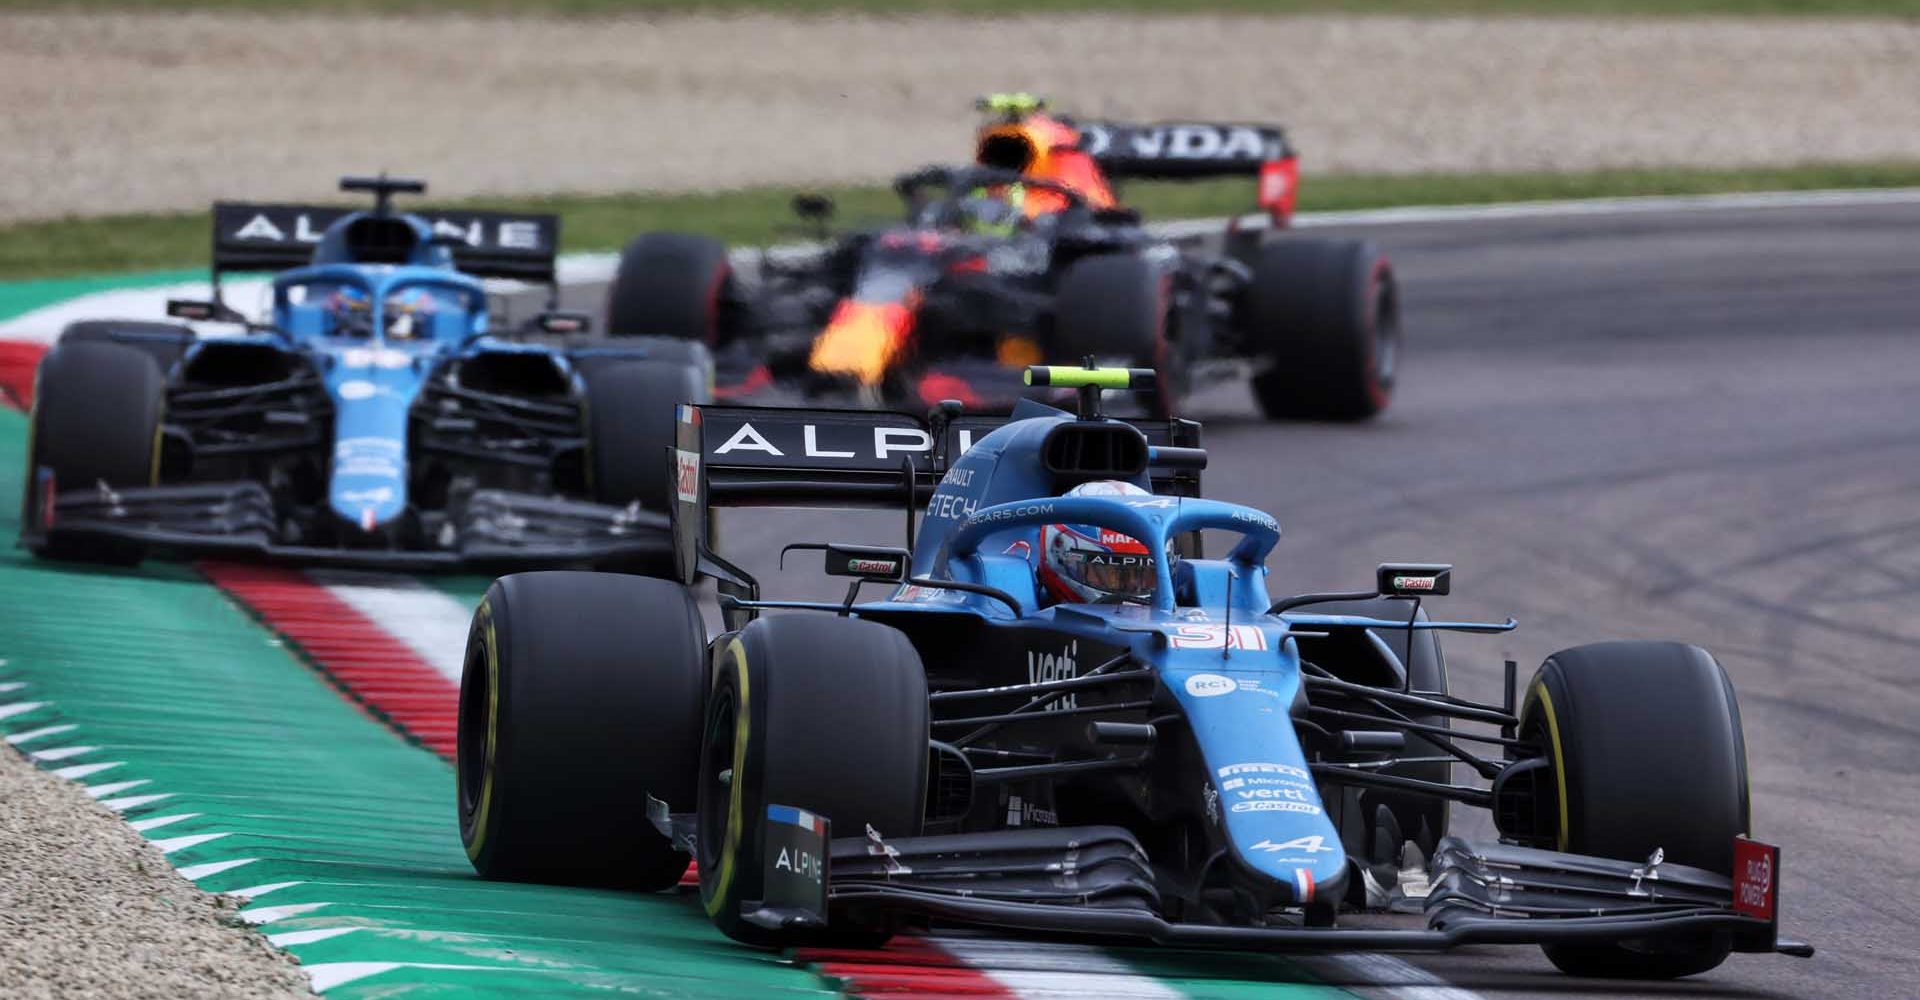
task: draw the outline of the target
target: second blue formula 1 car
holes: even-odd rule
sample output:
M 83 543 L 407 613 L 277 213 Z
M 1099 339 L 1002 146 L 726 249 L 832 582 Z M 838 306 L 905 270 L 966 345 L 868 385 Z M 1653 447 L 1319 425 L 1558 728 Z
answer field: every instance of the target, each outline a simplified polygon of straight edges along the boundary
M 926 422 L 903 414 L 685 406 L 676 457 L 675 543 L 682 580 L 715 578 L 726 628 L 710 638 L 685 584 L 604 574 L 528 573 L 497 580 L 477 612 L 468 643 L 459 717 L 458 791 L 463 840 L 483 876 L 667 889 L 697 860 L 703 909 L 728 936 L 754 945 L 872 945 L 902 927 L 939 922 L 1211 948 L 1431 950 L 1472 943 L 1533 943 L 1573 974 L 1668 978 L 1708 971 L 1734 951 L 1811 953 L 1777 934 L 1778 850 L 1749 839 L 1749 787 L 1740 717 L 1728 676 L 1706 650 L 1678 642 L 1614 642 L 1561 650 L 1520 690 L 1509 662 L 1504 702 L 1481 705 L 1449 695 L 1442 632 L 1505 632 L 1515 624 L 1433 621 L 1423 608 L 1450 590 L 1449 566 L 1383 564 L 1368 591 L 1270 599 L 1265 566 L 1280 529 L 1266 512 L 1198 496 L 1204 455 L 1194 423 L 1132 424 L 1099 416 L 1100 392 L 1141 388 L 1151 371 L 1033 368 L 1030 379 L 1080 393 L 1077 415 L 1028 401 L 1006 422 L 939 407 Z M 906 548 L 802 542 L 851 586 L 843 602 L 761 600 L 756 582 L 706 546 L 709 505 L 900 505 L 909 512 Z M 1447 833 L 1451 804 L 1489 809 L 1500 840 L 1473 844 Z M 1223 558 L 1202 558 L 1199 531 L 1232 537 Z M 878 584 L 888 595 L 862 603 L 860 586 Z
M 32 551 L 47 557 L 127 563 L 153 552 L 263 557 L 426 569 L 494 565 L 583 565 L 660 571 L 667 565 L 669 481 L 656 460 L 672 444 L 674 404 L 707 398 L 712 365 L 700 345 L 654 338 L 586 339 L 586 317 L 548 308 L 518 330 L 497 329 L 483 278 L 511 279 L 554 287 L 558 218 L 481 212 L 400 212 L 391 196 L 425 192 L 424 182 L 382 178 L 343 179 L 342 189 L 374 194 L 372 210 L 222 203 L 214 207 L 213 301 L 169 303 L 176 318 L 243 323 L 242 336 L 200 337 L 183 324 L 91 320 L 70 326 L 39 368 L 22 536 Z M 270 320 L 250 324 L 219 297 L 222 274 L 274 271 Z

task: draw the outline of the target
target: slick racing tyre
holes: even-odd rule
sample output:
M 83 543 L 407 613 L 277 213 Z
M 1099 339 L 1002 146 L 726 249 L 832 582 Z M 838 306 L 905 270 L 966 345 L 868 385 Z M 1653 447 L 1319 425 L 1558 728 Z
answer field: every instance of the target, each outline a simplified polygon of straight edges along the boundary
M 501 577 L 488 589 L 470 628 L 459 701 L 457 752 L 458 809 L 462 839 L 475 870 L 488 879 L 559 883 L 657 891 L 677 885 L 690 860 L 648 821 L 649 795 L 681 814 L 694 809 L 705 668 L 705 625 L 686 587 L 645 577 L 579 572 L 534 572 Z
M 70 323 L 63 331 L 57 343 L 64 345 L 74 343 L 117 343 L 143 352 L 151 356 L 162 373 L 167 372 L 183 355 L 196 336 L 192 329 L 182 324 L 137 320 L 83 320 Z
M 1281 238 L 1261 246 L 1242 305 L 1241 324 L 1247 350 L 1257 363 L 1252 389 L 1268 419 L 1355 421 L 1370 419 L 1388 407 L 1396 375 L 1401 341 L 1397 287 L 1389 262 L 1370 242 Z
M 1405 841 L 1413 841 L 1429 859 L 1449 828 L 1449 802 L 1429 796 L 1370 788 L 1329 789 L 1326 797 L 1329 817 L 1340 831 L 1351 855 L 1376 863 L 1392 862 Z M 1376 629 L 1373 635 L 1390 648 L 1407 670 L 1412 691 L 1446 695 L 1449 691 L 1447 667 L 1436 633 L 1428 630 Z M 1302 656 L 1349 682 L 1398 688 L 1401 678 L 1386 671 L 1386 664 L 1367 650 L 1334 648 L 1326 644 L 1364 636 L 1336 633 L 1324 639 L 1301 639 Z M 1411 608 L 1406 600 L 1377 598 L 1369 600 L 1325 601 L 1288 608 L 1290 612 L 1357 616 L 1405 622 Z M 1388 774 L 1443 784 L 1451 782 L 1452 764 L 1430 760 L 1446 754 L 1418 734 L 1409 734 L 1403 757 L 1428 759 L 1385 769 Z M 1449 723 L 1445 715 L 1411 713 L 1413 721 L 1443 726 Z M 1342 664 L 1366 664 L 1370 672 L 1342 668 Z
M 1116 253 L 1086 257 L 1072 263 L 1061 277 L 1056 296 L 1053 336 L 1048 363 L 1077 366 L 1087 357 L 1156 370 L 1156 391 L 1147 401 L 1154 417 L 1176 416 L 1185 394 L 1184 366 L 1170 337 L 1171 276 L 1139 256 Z
M 725 340 L 727 306 L 734 274 L 724 245 L 705 236 L 676 233 L 650 233 L 637 237 L 623 250 L 607 300 L 607 331 L 610 336 L 657 336 L 699 341 L 713 347 Z
M 707 363 L 649 359 L 620 361 L 594 366 L 585 375 L 588 394 L 587 416 L 593 496 L 601 502 L 623 506 L 637 499 L 644 509 L 665 513 L 674 493 L 668 455 L 675 442 L 676 408 L 681 403 L 707 403 L 710 399 L 711 370 Z
M 158 473 L 159 443 L 165 402 L 163 374 L 149 354 L 129 345 L 84 339 L 59 345 L 44 357 L 38 370 L 26 482 L 28 511 L 35 512 L 47 498 L 30 494 L 40 488 L 35 470 L 51 469 L 55 491 L 81 490 L 102 483 L 110 487 L 154 486 Z M 123 565 L 137 564 L 144 556 L 144 546 L 129 540 L 63 536 L 56 521 L 52 534 L 34 544 L 33 553 L 44 558 Z
M 1706 650 L 1679 642 L 1604 642 L 1563 650 L 1547 658 L 1528 689 L 1521 716 L 1521 739 L 1546 750 L 1558 799 L 1557 849 L 1574 853 L 1642 863 L 1658 848 L 1666 861 L 1730 875 L 1734 837 L 1750 832 L 1749 786 L 1740 714 L 1730 680 Z M 1731 948 L 1725 934 L 1620 945 L 1547 945 L 1542 948 L 1557 967 L 1572 975 L 1623 978 L 1668 979 L 1704 972 L 1722 963 Z
M 698 835 L 701 897 L 709 918 L 729 937 L 755 946 L 780 947 L 805 941 L 805 933 L 768 927 L 745 918 L 743 904 L 765 898 L 764 840 L 768 806 L 791 806 L 828 818 L 831 837 L 861 837 L 870 827 L 885 839 L 917 836 L 923 819 L 928 750 L 929 712 L 925 674 L 919 656 L 902 633 L 890 627 L 850 618 L 789 615 L 758 619 L 725 643 L 718 655 L 701 750 Z M 835 926 L 829 928 L 830 941 L 878 946 L 886 938 L 883 928 Z

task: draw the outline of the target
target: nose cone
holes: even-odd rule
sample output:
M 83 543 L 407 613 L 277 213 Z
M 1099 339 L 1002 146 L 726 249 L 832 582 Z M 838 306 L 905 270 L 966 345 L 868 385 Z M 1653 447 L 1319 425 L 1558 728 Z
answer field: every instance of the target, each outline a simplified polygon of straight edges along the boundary
M 367 534 L 373 534 L 402 513 L 406 505 L 405 452 L 402 439 L 373 436 L 358 436 L 338 440 L 335 447 L 333 474 L 329 498 L 331 507 L 339 520 Z
M 328 502 L 340 523 L 372 536 L 405 512 L 407 505 L 407 418 L 421 381 L 413 356 L 390 348 L 346 350 L 338 359 L 328 378 L 335 409 L 335 441 Z

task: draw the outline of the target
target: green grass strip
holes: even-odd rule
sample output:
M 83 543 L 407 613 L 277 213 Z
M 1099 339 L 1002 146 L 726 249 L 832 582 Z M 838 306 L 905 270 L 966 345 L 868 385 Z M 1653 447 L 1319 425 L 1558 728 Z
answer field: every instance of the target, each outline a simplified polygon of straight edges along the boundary
M 1300 209 L 1307 211 L 1596 197 L 1920 186 L 1920 163 L 1877 164 L 1827 164 L 1734 170 L 1647 169 L 1566 173 L 1308 176 L 1301 185 Z M 559 213 L 563 218 L 564 251 L 615 250 L 639 232 L 662 229 L 707 233 L 734 245 L 755 245 L 799 237 L 788 206 L 798 188 L 770 187 L 715 193 L 493 198 L 460 202 L 464 206 Z M 207 213 L 52 220 L 0 226 L 0 281 L 205 266 L 211 245 Z M 1193 183 L 1136 183 L 1127 189 L 1126 198 L 1150 219 L 1216 216 L 1252 209 L 1252 183 L 1236 179 Z M 842 225 L 897 219 L 899 201 L 885 186 L 832 188 Z
M 1190 0 L 1176 5 L 1160 0 L 58 0 L 0 0 L 0 10 L 56 9 L 165 11 L 196 10 L 274 13 L 432 13 L 448 10 L 517 15 L 579 15 L 758 12 L 793 15 L 937 13 L 977 17 L 1093 11 L 1147 14 L 1222 13 L 1252 15 L 1341 14 L 1433 16 L 1469 15 L 1808 16 L 1900 17 L 1920 14 L 1917 0 L 1369 0 Z

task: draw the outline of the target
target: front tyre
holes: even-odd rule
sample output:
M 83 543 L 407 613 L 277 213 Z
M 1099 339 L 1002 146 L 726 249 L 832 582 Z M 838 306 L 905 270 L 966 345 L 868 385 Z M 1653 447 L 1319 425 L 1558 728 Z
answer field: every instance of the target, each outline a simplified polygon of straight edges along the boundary
M 165 401 L 165 378 L 149 353 L 125 344 L 85 339 L 63 342 L 43 358 L 38 370 L 25 489 L 39 490 L 37 470 L 51 469 L 55 491 L 83 490 L 102 483 L 109 487 L 142 487 L 156 484 L 159 468 L 159 445 Z M 33 543 L 32 552 L 42 558 L 121 565 L 138 564 L 145 555 L 144 545 L 123 539 L 62 535 L 56 522 L 50 535 Z M 25 507 L 30 513 L 49 498 L 29 493 Z
M 1560 651 L 1546 659 L 1529 688 L 1521 716 L 1521 738 L 1546 749 L 1558 801 L 1558 850 L 1641 863 L 1659 848 L 1667 861 L 1730 875 L 1734 837 L 1750 832 L 1750 792 L 1740 714 L 1730 680 L 1712 655 L 1699 647 L 1682 643 L 1637 641 L 1593 644 Z M 1555 966 L 1572 975 L 1615 978 L 1673 979 L 1718 967 L 1731 949 L 1725 933 L 1678 940 L 1653 940 L 1615 945 L 1543 945 Z
M 1396 379 L 1400 347 L 1399 296 L 1391 264 L 1372 243 L 1358 241 L 1281 238 L 1261 246 L 1241 309 L 1241 329 L 1247 349 L 1258 367 L 1251 387 L 1267 418 L 1362 422 L 1375 416 L 1388 406 Z
M 648 796 L 663 800 L 675 813 L 693 810 L 704 685 L 705 627 L 690 592 L 676 583 L 635 576 L 578 572 L 538 572 L 503 576 L 490 587 L 472 621 L 460 693 L 456 768 L 460 830 L 470 860 L 483 878 L 658 890 L 676 885 L 690 861 L 650 824 L 646 812 Z
M 854 618 L 779 616 L 756 620 L 727 642 L 717 657 L 699 765 L 699 863 L 702 903 L 717 927 L 731 938 L 757 946 L 780 947 L 799 942 L 800 934 L 747 919 L 752 902 L 764 898 L 763 837 L 768 805 L 794 806 L 828 818 L 834 838 L 863 836 L 869 826 L 887 839 L 918 835 L 924 813 L 929 711 L 924 669 L 916 651 L 899 630 Z M 850 929 L 868 945 L 884 940 L 884 930 Z M 830 932 L 841 936 L 850 928 L 834 927 Z

